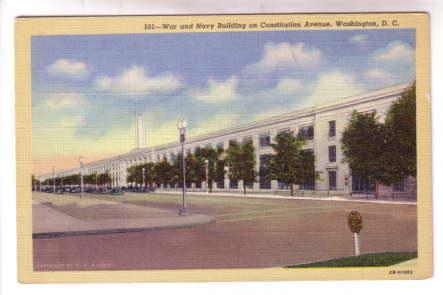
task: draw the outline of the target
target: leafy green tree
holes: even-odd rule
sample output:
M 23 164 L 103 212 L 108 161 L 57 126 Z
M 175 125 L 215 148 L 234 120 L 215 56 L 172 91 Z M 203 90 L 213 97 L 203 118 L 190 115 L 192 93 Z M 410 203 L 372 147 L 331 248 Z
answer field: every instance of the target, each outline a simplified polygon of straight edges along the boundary
M 136 182 L 136 170 L 137 170 L 136 166 L 132 166 L 128 168 L 127 169 L 127 183 L 129 183 L 131 184 Z
M 416 85 L 415 82 L 404 91 L 399 99 L 392 104 L 387 114 L 385 123 L 387 132 L 387 138 L 385 148 L 384 159 L 386 170 L 383 181 L 386 185 L 403 179 L 408 176 L 416 176 L 417 164 L 416 141 Z
M 305 142 L 302 135 L 294 136 L 293 132 L 285 132 L 279 134 L 274 138 L 274 142 L 270 145 L 274 152 L 274 153 L 270 155 L 266 164 L 265 173 L 269 179 L 274 179 L 287 184 L 290 186 L 291 196 L 294 196 L 294 184 L 303 184 L 309 182 L 314 182 L 318 177 L 318 172 L 315 171 L 314 158 L 314 154 L 306 152 L 302 149 Z
M 156 177 L 155 181 L 158 185 L 170 183 L 172 178 L 171 171 L 171 164 L 165 159 L 163 159 L 163 160 L 154 164 L 154 173 Z
M 202 158 L 198 158 L 192 153 L 186 155 L 185 159 L 186 171 L 186 182 L 188 186 L 192 183 L 202 182 L 204 180 L 205 176 L 203 168 L 203 160 Z
M 106 186 L 106 188 L 111 181 L 112 181 L 111 176 L 109 172 L 110 171 L 106 171 L 106 172 L 98 174 L 98 184 L 102 186 Z
M 223 172 L 224 170 L 224 163 L 219 163 L 220 160 L 223 153 L 223 148 L 219 147 L 215 148 L 211 147 L 207 147 L 199 149 L 195 152 L 196 161 L 196 165 L 198 165 L 202 171 L 199 171 L 198 175 L 204 177 L 200 181 L 206 181 L 206 167 L 205 160 L 209 161 L 208 162 L 208 185 L 211 193 L 213 188 L 213 184 L 220 176 L 220 168 L 218 171 L 217 168 L 218 164 L 223 165 Z M 223 175 L 224 178 L 224 172 Z
M 319 172 L 315 170 L 315 157 L 314 153 L 310 150 L 301 150 L 300 153 L 300 164 L 301 162 L 300 176 L 296 183 L 297 184 L 301 185 L 306 184 L 315 184 L 315 181 L 320 178 Z
M 369 113 L 359 113 L 355 110 L 343 133 L 341 141 L 344 159 L 349 165 L 353 175 L 358 176 L 376 183 L 376 198 L 378 195 L 378 189 L 379 183 L 383 181 L 386 170 L 386 164 L 384 154 L 386 150 L 386 144 L 387 130 L 384 124 L 379 122 L 378 118 L 375 112 Z
M 151 162 L 144 164 L 145 172 L 145 177 L 144 184 L 152 186 L 157 178 L 155 174 L 154 168 L 155 164 Z
M 243 180 L 243 190 L 245 195 L 246 193 L 247 183 L 255 181 L 258 174 L 255 169 L 256 165 L 256 160 L 255 149 L 251 141 L 247 141 L 247 142 L 239 144 L 240 143 L 232 143 L 227 150 L 226 155 L 226 162 L 229 168 L 229 175 L 230 179 L 235 180 Z
M 416 88 L 414 83 L 404 91 L 399 99 L 392 104 L 389 110 L 384 124 L 379 121 L 375 113 L 363 114 L 354 111 L 350 120 L 343 134 L 342 141 L 342 145 L 345 161 L 349 163 L 353 175 L 359 176 L 375 183 L 377 188 L 375 194 L 378 198 L 379 183 L 389 185 L 396 181 L 402 180 L 407 176 L 416 176 Z

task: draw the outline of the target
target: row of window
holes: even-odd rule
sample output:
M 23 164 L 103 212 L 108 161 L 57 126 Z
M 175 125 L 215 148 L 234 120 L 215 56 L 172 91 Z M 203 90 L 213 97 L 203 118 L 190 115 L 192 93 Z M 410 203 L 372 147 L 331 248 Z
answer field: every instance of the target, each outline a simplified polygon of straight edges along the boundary
M 357 176 L 353 176 L 352 181 L 352 192 L 364 192 L 366 193 L 375 191 L 375 184 L 372 182 L 364 179 Z M 337 190 L 337 171 L 331 169 L 328 173 L 328 190 Z M 271 189 L 271 181 L 261 175 L 260 174 L 259 181 L 259 189 Z M 406 181 L 404 180 L 393 184 L 392 188 L 394 192 L 404 192 L 406 187 Z M 311 181 L 299 185 L 299 190 L 315 190 L 315 181 Z M 239 182 L 236 180 L 229 180 L 229 189 L 239 189 Z M 278 180 L 278 189 L 283 190 L 287 190 L 291 187 L 287 184 Z M 225 184 L 224 179 L 221 179 L 216 182 L 216 187 L 219 189 L 225 189 Z M 250 182 L 246 184 L 248 189 L 252 189 L 254 183 Z M 195 183 L 195 188 L 201 188 L 201 183 Z M 191 188 L 192 184 L 190 183 L 186 183 L 187 188 Z M 170 186 L 172 188 L 176 188 L 176 184 L 171 183 Z M 178 183 L 177 187 L 182 187 Z

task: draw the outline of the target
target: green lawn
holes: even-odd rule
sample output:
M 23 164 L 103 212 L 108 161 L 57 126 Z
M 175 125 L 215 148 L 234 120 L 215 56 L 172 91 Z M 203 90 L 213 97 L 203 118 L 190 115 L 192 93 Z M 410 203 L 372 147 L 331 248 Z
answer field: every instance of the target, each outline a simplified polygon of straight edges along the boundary
M 357 257 L 353 256 L 324 261 L 298 265 L 288 266 L 288 268 L 300 268 L 323 267 L 352 267 L 389 266 L 403 262 L 412 259 L 417 258 L 417 252 L 388 252 L 384 253 L 364 254 Z

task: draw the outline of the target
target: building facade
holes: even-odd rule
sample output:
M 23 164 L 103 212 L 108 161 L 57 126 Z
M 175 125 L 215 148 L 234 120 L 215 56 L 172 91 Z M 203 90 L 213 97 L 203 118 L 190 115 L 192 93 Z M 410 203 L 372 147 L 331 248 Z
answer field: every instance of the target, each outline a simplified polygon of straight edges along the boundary
M 298 190 L 312 190 L 337 194 L 348 194 L 352 192 L 356 193 L 370 190 L 370 185 L 359 179 L 353 177 L 348 165 L 344 161 L 340 142 L 343 131 L 354 110 L 361 112 L 376 112 L 379 117 L 383 121 L 393 101 L 399 98 L 408 84 L 403 84 L 315 106 L 299 110 L 240 126 L 222 130 L 187 139 L 185 145 L 185 152 L 193 152 L 198 148 L 207 146 L 228 148 L 230 142 L 234 141 L 241 142 L 247 140 L 252 140 L 256 151 L 257 168 L 259 172 L 267 156 L 273 152 L 269 144 L 279 132 L 291 131 L 295 134 L 302 132 L 306 141 L 304 149 L 311 151 L 315 156 L 315 168 L 320 174 L 320 179 L 313 185 L 298 186 Z M 127 168 L 132 166 L 149 162 L 156 162 L 166 159 L 170 161 L 182 151 L 179 141 L 173 143 L 150 147 L 141 147 L 144 136 L 143 128 L 141 124 L 137 128 L 137 147 L 127 153 L 110 158 L 84 164 L 83 174 L 110 172 L 112 180 L 112 187 L 118 187 L 127 186 Z M 274 191 L 287 189 L 284 184 L 273 181 L 268 181 L 259 176 L 256 182 L 250 185 L 249 189 L 263 191 Z M 226 175 L 223 183 L 219 182 L 214 185 L 214 190 L 239 190 L 243 187 L 241 181 L 231 181 Z M 389 194 L 396 190 L 400 192 L 407 190 L 414 191 L 410 184 L 415 180 L 405 181 L 404 187 L 384 187 L 381 191 Z M 64 176 L 80 173 L 80 166 L 69 170 L 56 172 L 56 176 Z M 37 177 L 41 181 L 53 177 L 53 174 Z M 204 188 L 204 183 L 191 185 L 195 189 Z M 159 189 L 172 189 L 166 186 Z

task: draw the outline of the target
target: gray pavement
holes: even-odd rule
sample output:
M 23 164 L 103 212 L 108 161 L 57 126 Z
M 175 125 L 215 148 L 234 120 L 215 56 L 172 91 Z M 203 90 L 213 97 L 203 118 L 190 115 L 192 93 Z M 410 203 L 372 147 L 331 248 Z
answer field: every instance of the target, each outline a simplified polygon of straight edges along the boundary
M 160 229 L 189 227 L 213 222 L 215 217 L 203 214 L 193 214 L 186 216 L 178 216 L 178 210 L 151 208 L 118 202 L 86 198 L 81 199 L 77 196 L 67 195 L 57 195 L 40 193 L 36 193 L 33 199 L 33 238 L 47 238 L 64 236 L 83 235 L 91 235 L 109 233 L 119 233 L 145 231 Z

